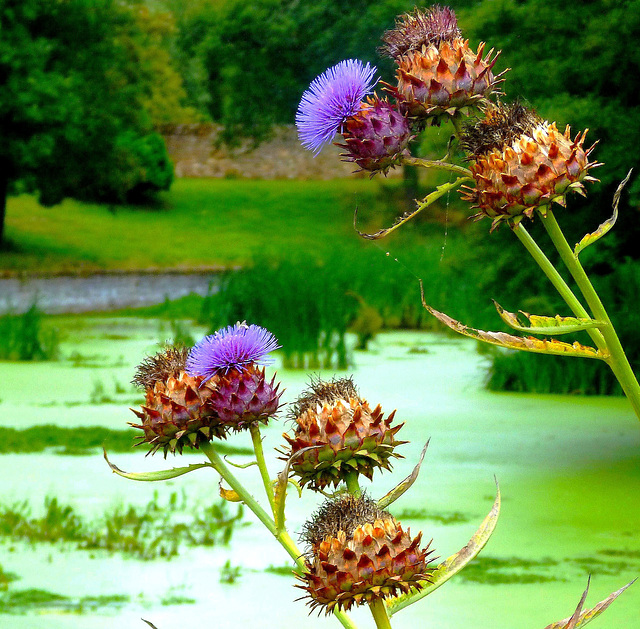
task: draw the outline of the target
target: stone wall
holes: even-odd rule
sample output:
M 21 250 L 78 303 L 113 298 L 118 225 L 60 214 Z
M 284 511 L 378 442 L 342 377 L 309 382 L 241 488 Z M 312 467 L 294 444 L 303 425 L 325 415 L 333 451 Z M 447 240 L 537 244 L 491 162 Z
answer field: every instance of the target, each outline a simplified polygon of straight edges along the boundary
M 175 166 L 176 177 L 206 177 L 231 178 L 236 177 L 270 179 L 328 179 L 368 175 L 362 173 L 354 174 L 355 166 L 339 159 L 340 149 L 333 145 L 326 146 L 317 157 L 303 148 L 298 141 L 297 132 L 293 125 L 277 127 L 272 138 L 254 149 L 248 140 L 235 149 L 217 143 L 222 127 L 214 124 L 170 125 L 160 130 L 165 140 L 169 154 Z

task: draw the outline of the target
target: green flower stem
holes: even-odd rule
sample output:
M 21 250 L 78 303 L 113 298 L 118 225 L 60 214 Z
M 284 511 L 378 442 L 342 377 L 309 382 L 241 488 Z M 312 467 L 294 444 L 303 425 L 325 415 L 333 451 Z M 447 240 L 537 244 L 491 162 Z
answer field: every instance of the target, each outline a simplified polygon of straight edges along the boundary
M 625 394 L 631 403 L 636 414 L 640 420 L 640 386 L 626 356 L 616 332 L 602 303 L 592 284 L 578 259 L 569 245 L 551 210 L 547 210 L 546 215 L 542 215 L 542 222 L 556 248 L 583 295 L 595 318 L 607 323 L 601 329 L 609 355 L 607 361 L 620 384 Z
M 210 461 L 213 466 L 220 475 L 227 483 L 238 495 L 244 503 L 258 518 L 273 535 L 277 536 L 276 526 L 274 520 L 266 513 L 262 507 L 240 482 L 231 471 L 217 452 L 211 443 L 200 443 L 200 448 Z
M 376 629 L 391 629 L 390 621 L 384 601 L 382 598 L 378 598 L 369 604 L 372 615 L 376 623 Z
M 268 515 L 260 505 L 234 475 L 217 452 L 211 443 L 201 443 L 200 448 L 207 457 L 214 468 L 231 488 L 236 492 L 243 502 L 258 518 L 283 547 L 296 564 L 297 568 L 301 571 L 305 571 L 305 563 L 302 552 L 296 545 L 286 530 L 277 531 L 274 520 Z M 345 613 L 340 611 L 334 611 L 334 615 L 345 629 L 357 629 L 357 627 Z M 260 451 L 262 450 L 260 441 Z
M 513 231 L 542 270 L 572 311 L 577 318 L 591 318 L 586 310 L 554 266 L 520 222 L 516 225 L 512 227 Z M 606 344 L 602 333 L 597 328 L 592 328 L 587 331 L 598 349 L 606 351 Z
M 465 167 L 438 160 L 428 160 L 412 157 L 402 157 L 402 163 L 427 168 L 434 168 L 454 172 L 463 175 L 470 178 L 472 175 L 471 171 Z
M 455 130 L 455 135 L 459 143 L 460 142 L 462 133 L 462 120 L 457 112 L 450 118 Z
M 349 493 L 357 497 L 361 496 L 361 489 L 359 485 L 358 476 L 358 471 L 354 471 L 346 474 L 345 480 Z
M 259 426 L 257 423 L 252 423 L 250 429 L 254 450 L 256 458 L 263 482 L 266 494 L 270 504 L 272 512 L 275 517 L 275 499 L 273 485 L 267 469 L 262 444 L 262 439 Z

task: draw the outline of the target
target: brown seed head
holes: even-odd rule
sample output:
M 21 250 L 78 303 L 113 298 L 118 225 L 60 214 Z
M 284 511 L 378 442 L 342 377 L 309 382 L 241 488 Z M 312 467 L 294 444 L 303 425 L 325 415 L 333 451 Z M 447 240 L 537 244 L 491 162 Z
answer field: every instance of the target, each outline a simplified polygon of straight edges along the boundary
M 178 346 L 168 346 L 162 351 L 152 356 L 146 358 L 138 365 L 132 384 L 142 389 L 153 388 L 156 382 L 166 382 L 169 377 L 177 377 L 181 371 L 185 370 L 186 360 L 191 348 Z
M 310 520 L 304 524 L 300 540 L 305 543 L 312 549 L 316 547 L 326 538 L 337 537 L 339 532 L 343 531 L 347 539 L 353 539 L 353 533 L 357 527 L 376 520 L 384 520 L 393 519 L 390 514 L 377 506 L 376 502 L 365 495 L 357 497 L 349 493 L 340 493 L 324 502 Z
M 541 123 L 542 119 L 532 110 L 526 108 L 520 101 L 516 101 L 510 105 L 499 104 L 487 106 L 483 121 L 467 123 L 464 127 L 461 139 L 462 148 L 475 157 L 488 153 L 494 149 L 502 150 L 520 136 L 524 134 L 530 135 L 535 127 Z
M 323 381 L 319 378 L 312 377 L 310 383 L 309 388 L 301 393 L 296 401 L 289 405 L 288 413 L 291 419 L 295 419 L 309 409 L 315 409 L 316 405 L 321 407 L 325 403 L 329 403 L 334 402 L 340 399 L 358 398 L 358 391 L 351 377 L 347 378 L 332 379 L 331 381 Z
M 452 41 L 457 38 L 462 38 L 454 11 L 448 7 L 442 7 L 437 4 L 427 9 L 417 9 L 412 13 L 401 15 L 397 20 L 394 28 L 385 32 L 382 38 L 384 43 L 380 50 L 382 54 L 396 60 L 403 55 L 413 51 L 418 51 L 430 45 L 438 47 L 445 41 Z

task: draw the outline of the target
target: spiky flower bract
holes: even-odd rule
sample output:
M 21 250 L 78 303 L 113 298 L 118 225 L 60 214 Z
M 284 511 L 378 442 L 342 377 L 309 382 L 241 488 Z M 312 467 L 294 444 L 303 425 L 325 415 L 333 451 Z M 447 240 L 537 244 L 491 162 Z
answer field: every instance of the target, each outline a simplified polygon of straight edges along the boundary
M 347 119 L 342 132 L 345 143 L 337 145 L 347 150 L 340 156 L 345 161 L 355 162 L 362 170 L 369 171 L 372 175 L 378 172 L 386 173 L 397 164 L 405 152 L 412 137 L 411 131 L 407 119 L 398 111 L 396 106 L 386 100 L 374 96 L 366 99 L 360 111 Z
M 492 50 L 484 57 L 484 43 L 475 51 L 470 48 L 468 40 L 463 39 L 454 12 L 450 9 L 436 5 L 426 10 L 418 9 L 414 12 L 400 17 L 395 28 L 384 34 L 382 52 L 397 61 L 397 86 L 386 85 L 386 90 L 396 98 L 401 112 L 422 123 L 428 120 L 433 124 L 440 124 L 441 119 L 459 114 L 467 115 L 491 95 L 497 93 L 496 88 L 502 81 L 501 75 L 493 75 L 492 70 L 497 57 Z
M 394 412 L 385 418 L 379 405 L 373 411 L 366 401 L 360 398 L 353 382 L 349 377 L 326 382 L 319 380 L 312 382 L 309 390 L 303 393 L 291 407 L 291 417 L 296 425 L 294 436 L 282 435 L 290 447 L 285 453 L 291 461 L 291 471 L 303 486 L 307 485 L 314 490 L 321 490 L 330 485 L 336 486 L 356 473 L 371 479 L 375 469 L 390 469 L 392 458 L 401 456 L 394 451 L 397 446 L 406 442 L 395 439 L 403 424 L 392 426 Z
M 325 502 L 310 521 L 304 525 L 302 538 L 309 546 L 306 563 L 306 571 L 299 578 L 304 584 L 296 586 L 308 593 L 310 608 L 330 613 L 335 609 L 349 610 L 353 605 L 369 604 L 377 600 L 422 588 L 425 581 L 429 582 L 433 569 L 427 566 L 430 551 L 429 544 L 424 548 L 420 548 L 421 532 L 414 538 L 387 512 L 379 508 L 375 502 L 366 496 L 356 497 L 350 494 L 340 494 Z
M 375 83 L 374 78 L 376 68 L 357 60 L 350 59 L 341 62 L 327 70 L 313 81 L 302 97 L 296 115 L 296 124 L 302 145 L 317 155 L 324 145 L 332 140 L 347 118 L 357 113 L 361 107 L 361 102 L 372 89 Z
M 192 348 L 186 361 L 186 371 L 193 376 L 200 376 L 207 380 L 220 373 L 226 374 L 229 370 L 234 369 L 241 371 L 250 365 L 255 364 L 265 365 L 274 361 L 266 356 L 280 347 L 277 340 L 272 333 L 262 327 L 255 325 L 248 325 L 243 322 L 219 330 L 213 334 L 205 337 Z
M 427 47 L 432 44 L 438 47 L 445 41 L 452 41 L 457 38 L 462 38 L 455 13 L 451 8 L 434 5 L 427 9 L 417 9 L 412 13 L 405 14 L 399 17 L 394 28 L 385 32 L 382 38 L 383 44 L 381 48 L 381 53 L 396 60 L 409 52 L 422 50 L 423 46 Z
M 561 134 L 555 124 L 547 122 L 520 103 L 508 104 L 491 105 L 487 108 L 484 119 L 472 125 L 467 125 L 462 135 L 462 144 L 469 154 L 470 167 L 475 181 L 475 188 L 464 188 L 464 200 L 471 202 L 479 212 L 476 217 L 489 216 L 493 221 L 492 229 L 505 220 L 520 221 L 524 215 L 532 219 L 534 211 L 539 210 L 544 213 L 552 202 L 564 206 L 566 193 L 572 190 L 585 195 L 583 182 L 597 181 L 587 173 L 599 164 L 587 160 L 594 147 L 587 149 L 583 147 L 586 131 L 572 139 L 569 126 Z
M 203 442 L 208 442 L 212 437 L 224 437 L 225 427 L 220 423 L 217 411 L 214 407 L 212 397 L 216 384 L 215 379 L 205 383 L 202 377 L 188 375 L 185 370 L 189 349 L 181 347 L 168 347 L 155 355 L 147 358 L 138 366 L 133 382 L 137 386 L 144 389 L 145 401 L 140 410 L 132 410 L 140 420 L 139 424 L 130 423 L 135 428 L 141 429 L 143 433 L 138 444 L 147 443 L 151 445 L 151 454 L 162 449 L 166 458 L 168 452 L 181 452 L 185 446 L 196 448 Z

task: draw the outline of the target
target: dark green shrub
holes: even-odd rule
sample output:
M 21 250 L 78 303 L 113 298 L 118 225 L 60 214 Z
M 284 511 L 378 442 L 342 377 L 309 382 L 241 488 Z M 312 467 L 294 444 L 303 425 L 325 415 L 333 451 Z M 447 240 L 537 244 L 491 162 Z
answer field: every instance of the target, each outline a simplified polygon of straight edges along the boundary
M 346 367 L 348 363 L 346 340 L 347 328 L 357 309 L 357 302 L 346 295 L 351 288 L 347 272 L 335 260 L 324 264 L 299 256 L 278 262 L 257 261 L 251 266 L 230 274 L 223 278 L 219 292 L 209 297 L 204 303 L 203 316 L 211 325 L 212 331 L 245 320 L 265 327 L 275 334 L 282 346 L 285 366 L 295 368 Z
M 59 337 L 57 330 L 44 327 L 42 322 L 43 318 L 42 313 L 34 303 L 25 313 L 18 315 L 8 314 L 0 317 L 0 360 L 51 360 L 58 357 Z

